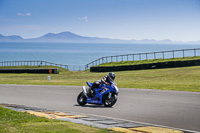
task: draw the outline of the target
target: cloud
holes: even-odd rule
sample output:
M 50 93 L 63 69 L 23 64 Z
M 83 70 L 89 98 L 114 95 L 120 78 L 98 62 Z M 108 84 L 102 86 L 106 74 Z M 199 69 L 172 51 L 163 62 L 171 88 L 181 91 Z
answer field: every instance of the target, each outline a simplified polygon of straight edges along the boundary
M 23 14 L 21 13 L 17 13 L 18 16 L 23 16 Z
M 31 16 L 31 13 L 26 13 L 25 16 Z
M 31 13 L 24 13 L 26 14 L 21 13 L 17 13 L 17 16 L 31 16 Z
M 88 20 L 88 17 L 86 15 L 85 17 L 81 17 L 78 19 L 85 21 L 87 24 Z

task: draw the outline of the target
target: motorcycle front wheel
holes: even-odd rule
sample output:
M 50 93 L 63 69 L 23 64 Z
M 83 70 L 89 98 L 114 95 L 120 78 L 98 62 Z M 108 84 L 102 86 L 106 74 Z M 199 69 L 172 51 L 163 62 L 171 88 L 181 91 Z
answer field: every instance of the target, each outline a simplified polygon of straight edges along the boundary
M 77 99 L 77 103 L 80 105 L 85 105 L 87 102 L 87 98 L 82 91 L 78 96 Z
M 116 94 L 112 94 L 111 98 L 109 100 L 108 95 L 105 95 L 104 98 L 103 103 L 105 107 L 111 107 L 116 103 L 117 99 L 117 98 Z

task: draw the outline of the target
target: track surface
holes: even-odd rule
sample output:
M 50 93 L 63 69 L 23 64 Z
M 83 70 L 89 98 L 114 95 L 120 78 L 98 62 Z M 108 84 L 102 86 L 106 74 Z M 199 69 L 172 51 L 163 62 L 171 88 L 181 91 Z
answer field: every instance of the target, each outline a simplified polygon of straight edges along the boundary
M 117 103 L 111 108 L 106 108 L 102 106 L 88 104 L 84 106 L 78 106 L 76 100 L 77 96 L 81 91 L 81 87 L 73 86 L 51 86 L 17 85 L 0 85 L 0 103 L 18 104 L 22 105 L 52 109 L 65 112 L 66 111 L 86 113 L 117 118 L 147 123 L 155 124 L 177 128 L 196 131 L 200 131 L 200 92 L 191 92 L 169 91 L 158 90 L 138 89 L 134 89 L 120 88 L 120 91 Z

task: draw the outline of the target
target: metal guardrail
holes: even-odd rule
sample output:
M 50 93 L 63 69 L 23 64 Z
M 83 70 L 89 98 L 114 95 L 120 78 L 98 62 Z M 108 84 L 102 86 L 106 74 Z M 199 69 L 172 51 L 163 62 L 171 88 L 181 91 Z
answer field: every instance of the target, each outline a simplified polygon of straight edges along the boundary
M 53 63 L 45 61 L 2 61 L 1 63 L 0 61 L 0 66 L 56 66 L 72 71 L 84 71 L 85 69 L 85 67 L 84 66 L 76 65 L 66 65 Z
M 2 61 L 4 62 L 0 62 L 0 66 L 58 66 L 68 70 L 68 65 L 57 64 L 45 61 Z
M 122 55 L 110 56 L 102 57 L 89 63 L 85 65 L 85 70 L 89 69 L 92 66 L 99 65 L 105 63 L 113 62 L 128 61 L 137 61 L 141 60 L 156 59 L 161 59 L 159 58 L 165 59 L 174 58 L 183 57 L 181 58 L 187 57 L 191 57 L 200 56 L 200 48 L 196 48 L 192 49 L 184 49 L 180 50 L 164 51 L 157 52 L 143 53 L 130 54 Z

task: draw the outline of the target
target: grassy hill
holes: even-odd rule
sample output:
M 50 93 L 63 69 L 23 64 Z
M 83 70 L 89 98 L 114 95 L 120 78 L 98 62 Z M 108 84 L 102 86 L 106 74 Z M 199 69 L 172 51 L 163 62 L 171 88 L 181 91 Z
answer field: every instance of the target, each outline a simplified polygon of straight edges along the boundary
M 93 66 L 95 67 L 102 66 L 116 66 L 129 65 L 133 65 L 146 64 L 155 63 L 166 62 L 175 61 L 179 61 L 194 60 L 199 60 L 200 58 L 200 56 L 196 56 L 194 57 L 190 57 L 178 58 L 162 59 L 152 59 L 148 60 L 134 61 L 126 61 L 116 62 L 112 62 L 101 64 L 97 66 Z

